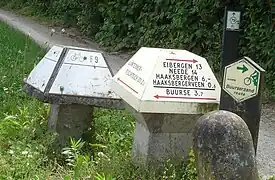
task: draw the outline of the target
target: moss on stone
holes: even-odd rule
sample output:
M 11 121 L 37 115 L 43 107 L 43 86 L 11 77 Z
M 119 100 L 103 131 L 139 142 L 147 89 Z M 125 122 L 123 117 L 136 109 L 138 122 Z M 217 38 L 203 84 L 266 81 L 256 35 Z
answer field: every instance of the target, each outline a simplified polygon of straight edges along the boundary
M 220 109 L 219 108 L 219 104 L 215 103 L 200 103 L 199 105 L 198 103 L 197 111 L 202 113 L 203 114 L 213 111 Z

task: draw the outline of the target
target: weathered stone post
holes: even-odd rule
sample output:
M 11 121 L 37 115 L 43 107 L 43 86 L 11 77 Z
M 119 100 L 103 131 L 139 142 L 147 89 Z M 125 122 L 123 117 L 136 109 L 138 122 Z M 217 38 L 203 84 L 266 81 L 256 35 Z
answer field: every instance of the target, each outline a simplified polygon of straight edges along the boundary
M 23 88 L 28 94 L 35 97 L 41 101 L 50 104 L 50 117 L 48 123 L 48 129 L 58 133 L 57 142 L 56 143 L 61 147 L 66 144 L 69 137 L 72 137 L 77 139 L 81 138 L 88 133 L 92 135 L 92 132 L 88 130 L 92 126 L 93 120 L 93 111 L 94 107 L 124 109 L 124 106 L 120 97 L 113 92 L 110 87 L 110 81 L 113 74 L 102 53 L 94 50 L 68 46 L 54 45 L 31 72 L 29 76 L 25 80 Z
M 259 180 L 252 138 L 246 123 L 236 114 L 226 111 L 214 111 L 199 118 L 195 126 L 193 133 L 193 146 L 196 159 L 198 178 L 200 180 Z

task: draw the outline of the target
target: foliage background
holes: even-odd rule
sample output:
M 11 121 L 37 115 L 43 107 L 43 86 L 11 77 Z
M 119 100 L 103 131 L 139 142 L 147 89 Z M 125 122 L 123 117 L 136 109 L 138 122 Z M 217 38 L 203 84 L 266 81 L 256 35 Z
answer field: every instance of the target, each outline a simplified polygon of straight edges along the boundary
M 26 14 L 46 17 L 59 20 L 65 25 L 76 27 L 82 32 L 98 42 L 104 46 L 109 46 L 117 50 L 136 49 L 142 46 L 148 46 L 172 48 L 184 48 L 207 58 L 211 66 L 217 74 L 219 67 L 221 48 L 224 8 L 227 1 L 219 0 L 149 0 L 48 0 L 1 0 L 0 7 L 6 7 L 18 10 L 23 10 Z M 240 55 L 244 55 L 248 56 L 257 62 L 267 71 L 266 80 L 266 85 L 270 92 L 275 92 L 275 46 L 274 23 L 275 3 L 270 0 L 239 0 L 242 7 L 245 10 L 244 19 L 242 26 L 244 30 L 240 44 Z

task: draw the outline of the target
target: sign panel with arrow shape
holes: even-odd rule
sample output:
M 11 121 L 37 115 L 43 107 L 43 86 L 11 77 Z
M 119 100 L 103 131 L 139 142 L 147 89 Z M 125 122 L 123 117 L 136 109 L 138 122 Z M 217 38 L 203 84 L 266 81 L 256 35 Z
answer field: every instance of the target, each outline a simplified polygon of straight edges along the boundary
M 244 65 L 241 67 L 240 68 L 238 65 L 237 70 L 239 70 L 243 73 L 247 71 L 249 69 Z
M 241 102 L 256 96 L 258 93 L 259 87 L 260 71 L 257 69 L 263 69 L 260 67 L 249 58 L 248 57 L 244 57 L 238 61 L 229 65 L 225 67 L 224 74 L 223 88 L 225 92 L 226 92 L 233 98 L 238 102 Z

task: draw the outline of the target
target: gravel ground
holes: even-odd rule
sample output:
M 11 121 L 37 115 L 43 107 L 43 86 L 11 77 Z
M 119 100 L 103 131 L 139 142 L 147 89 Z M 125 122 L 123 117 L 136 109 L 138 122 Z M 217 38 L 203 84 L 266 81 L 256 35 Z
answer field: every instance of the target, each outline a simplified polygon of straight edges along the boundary
M 39 44 L 43 47 L 49 48 L 54 44 L 60 44 L 76 46 L 87 47 L 94 49 L 101 50 L 97 44 L 90 42 L 74 34 L 70 33 L 65 35 L 61 33 L 61 28 L 57 28 L 57 31 L 52 38 L 50 34 L 52 28 L 38 23 L 32 20 L 0 9 L 0 20 L 1 20 L 20 30 L 26 34 L 28 34 Z M 275 175 L 275 104 L 267 104 L 263 106 L 262 115 L 260 126 L 259 139 L 258 144 L 257 159 L 259 171 L 260 175 L 265 176 L 270 176 Z M 113 70 L 115 74 L 118 69 L 124 65 L 130 56 L 130 54 L 116 54 L 104 52 L 105 56 Z
M 260 127 L 258 144 L 257 157 L 257 159 L 259 171 L 261 175 L 270 176 L 271 176 L 275 175 L 275 104 L 267 104 L 263 106 Z

